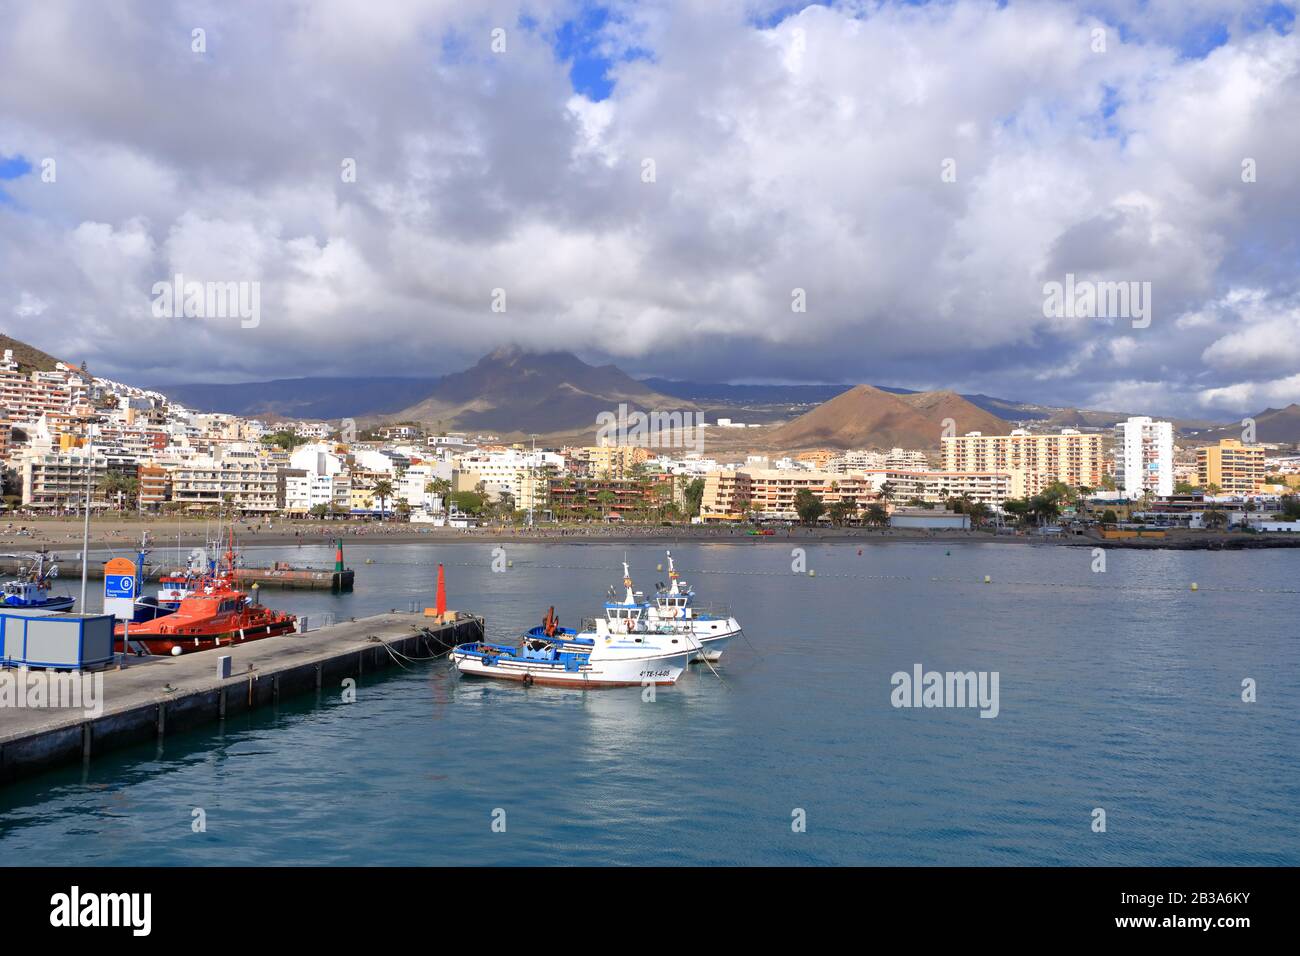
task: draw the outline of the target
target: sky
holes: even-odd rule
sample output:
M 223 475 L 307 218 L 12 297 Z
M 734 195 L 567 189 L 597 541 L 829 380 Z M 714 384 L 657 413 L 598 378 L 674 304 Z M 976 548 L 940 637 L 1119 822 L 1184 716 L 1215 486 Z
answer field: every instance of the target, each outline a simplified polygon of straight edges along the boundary
M 747 0 L 588 3 L 446 0 L 199 2 L 0 0 L 0 330 L 110 378 L 136 383 L 233 382 L 312 375 L 433 375 L 460 370 L 500 345 L 569 350 L 638 375 L 716 382 L 866 383 L 975 392 L 1041 403 L 1224 420 L 1300 400 L 1300 55 L 1293 4 L 1239 0 L 1037 2 L 856 0 L 813 5 Z M 253 313 L 167 314 L 165 301 L 178 273 L 185 283 L 239 284 Z M 1051 283 L 1076 290 L 1116 282 L 1134 297 L 1054 309 Z

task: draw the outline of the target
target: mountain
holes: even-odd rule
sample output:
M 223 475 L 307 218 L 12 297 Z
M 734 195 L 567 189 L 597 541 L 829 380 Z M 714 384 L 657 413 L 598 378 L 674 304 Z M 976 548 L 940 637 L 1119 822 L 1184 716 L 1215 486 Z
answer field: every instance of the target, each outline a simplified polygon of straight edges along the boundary
M 1283 444 L 1300 443 L 1300 404 L 1293 403 L 1281 409 L 1268 408 L 1253 416 L 1255 423 L 1257 441 Z M 1227 425 L 1211 427 L 1193 432 L 1192 438 L 1209 442 L 1216 442 L 1224 438 L 1241 439 L 1243 430 L 1239 421 Z
M 956 435 L 978 430 L 991 434 L 1005 433 L 1009 423 L 979 408 L 953 392 L 943 391 L 894 394 L 869 385 L 858 385 L 772 432 L 766 438 L 773 446 L 792 450 L 811 447 L 858 448 L 878 447 L 937 448 L 946 418 L 954 420 Z
M 189 384 L 154 386 L 170 399 L 199 411 L 227 413 L 250 418 L 291 418 L 324 420 L 394 413 L 427 396 L 440 380 L 436 378 L 381 377 L 323 377 L 286 379 L 237 384 Z
M 500 349 L 484 357 L 471 369 L 443 377 L 423 399 L 389 419 L 419 421 L 465 430 L 496 432 L 500 434 L 547 434 L 594 431 L 600 412 L 617 412 L 619 404 L 626 403 L 630 410 L 692 411 L 693 405 L 658 392 L 611 365 L 591 366 L 567 352 L 531 353 L 513 347 Z
M 67 365 L 76 367 L 76 363 L 66 360 L 58 359 L 38 349 L 4 334 L 0 334 L 0 355 L 6 350 L 11 350 L 22 371 L 29 371 L 33 370 L 46 371 L 54 370 L 56 363 L 62 361 Z
M 846 385 L 738 385 L 674 380 L 659 378 L 646 378 L 639 380 L 646 386 L 662 394 L 701 403 L 748 404 L 776 404 L 789 405 L 822 403 L 843 392 Z

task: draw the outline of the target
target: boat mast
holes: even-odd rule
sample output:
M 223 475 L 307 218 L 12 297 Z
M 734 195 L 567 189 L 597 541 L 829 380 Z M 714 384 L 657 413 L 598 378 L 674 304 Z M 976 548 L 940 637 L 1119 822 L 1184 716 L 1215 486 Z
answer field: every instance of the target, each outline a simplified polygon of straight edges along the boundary
M 83 544 L 81 568 L 80 607 L 82 614 L 86 613 L 89 531 L 90 526 L 91 492 L 91 477 L 93 466 L 93 423 L 88 423 L 88 435 L 86 465 L 85 500 L 85 512 L 83 530 Z

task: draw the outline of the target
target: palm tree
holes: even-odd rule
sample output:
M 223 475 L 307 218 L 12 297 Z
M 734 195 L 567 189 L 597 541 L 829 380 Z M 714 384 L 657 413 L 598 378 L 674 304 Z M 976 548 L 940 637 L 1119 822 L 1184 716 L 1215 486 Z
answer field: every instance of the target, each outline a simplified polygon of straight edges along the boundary
M 867 506 L 864 518 L 865 522 L 874 526 L 881 527 L 887 525 L 889 519 L 887 510 L 883 505 L 876 503 Z
M 616 496 L 611 490 L 602 490 L 596 494 L 596 501 L 601 505 L 603 520 L 607 520 L 609 515 L 609 510 L 616 500 Z
M 881 500 L 885 502 L 886 506 L 892 502 L 893 498 L 896 493 L 896 489 L 893 483 L 889 481 L 886 481 L 879 487 L 878 494 Z
M 1205 511 L 1202 516 L 1202 523 L 1205 528 L 1218 530 L 1224 528 L 1228 523 L 1228 515 L 1222 510 L 1216 508 L 1212 508 Z
M 139 482 L 137 478 L 121 472 L 109 471 L 99 482 L 99 490 L 108 498 L 116 498 L 118 512 L 122 511 L 126 502 L 130 501 L 134 504 L 138 504 Z
M 379 500 L 380 520 L 382 521 L 385 514 L 385 504 L 388 499 L 392 497 L 394 490 L 392 483 L 387 479 L 381 479 L 376 481 L 373 490 L 373 496 Z

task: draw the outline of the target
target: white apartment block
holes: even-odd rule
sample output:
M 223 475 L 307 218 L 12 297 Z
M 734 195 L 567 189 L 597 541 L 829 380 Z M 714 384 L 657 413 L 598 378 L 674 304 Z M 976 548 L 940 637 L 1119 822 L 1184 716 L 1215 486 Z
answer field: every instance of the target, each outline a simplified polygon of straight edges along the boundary
M 102 508 L 108 505 L 100 485 L 109 470 L 109 459 L 99 448 L 90 453 L 80 448 L 65 452 L 58 452 L 47 449 L 27 449 L 20 458 L 16 469 L 21 476 L 23 489 L 22 506 L 29 508 L 55 510 L 76 510 L 84 508 L 87 496 L 86 487 L 89 480 L 91 508 Z
M 1117 442 L 1115 453 L 1117 485 L 1130 500 L 1149 494 L 1168 497 L 1174 491 L 1174 469 L 1173 465 L 1174 445 L 1172 423 L 1140 416 L 1130 418 L 1117 426 Z
M 548 475 L 564 471 L 565 461 L 561 454 L 542 451 L 522 451 L 513 449 L 504 452 L 474 453 L 459 457 L 459 470 L 473 475 L 475 483 L 482 482 L 487 492 L 495 498 L 506 492 L 512 496 L 516 509 L 544 508 Z
M 172 473 L 172 500 L 192 510 L 230 506 L 244 514 L 270 514 L 278 511 L 278 469 L 275 463 L 257 448 L 232 446 L 215 450 L 212 455 L 198 458 L 177 467 Z

